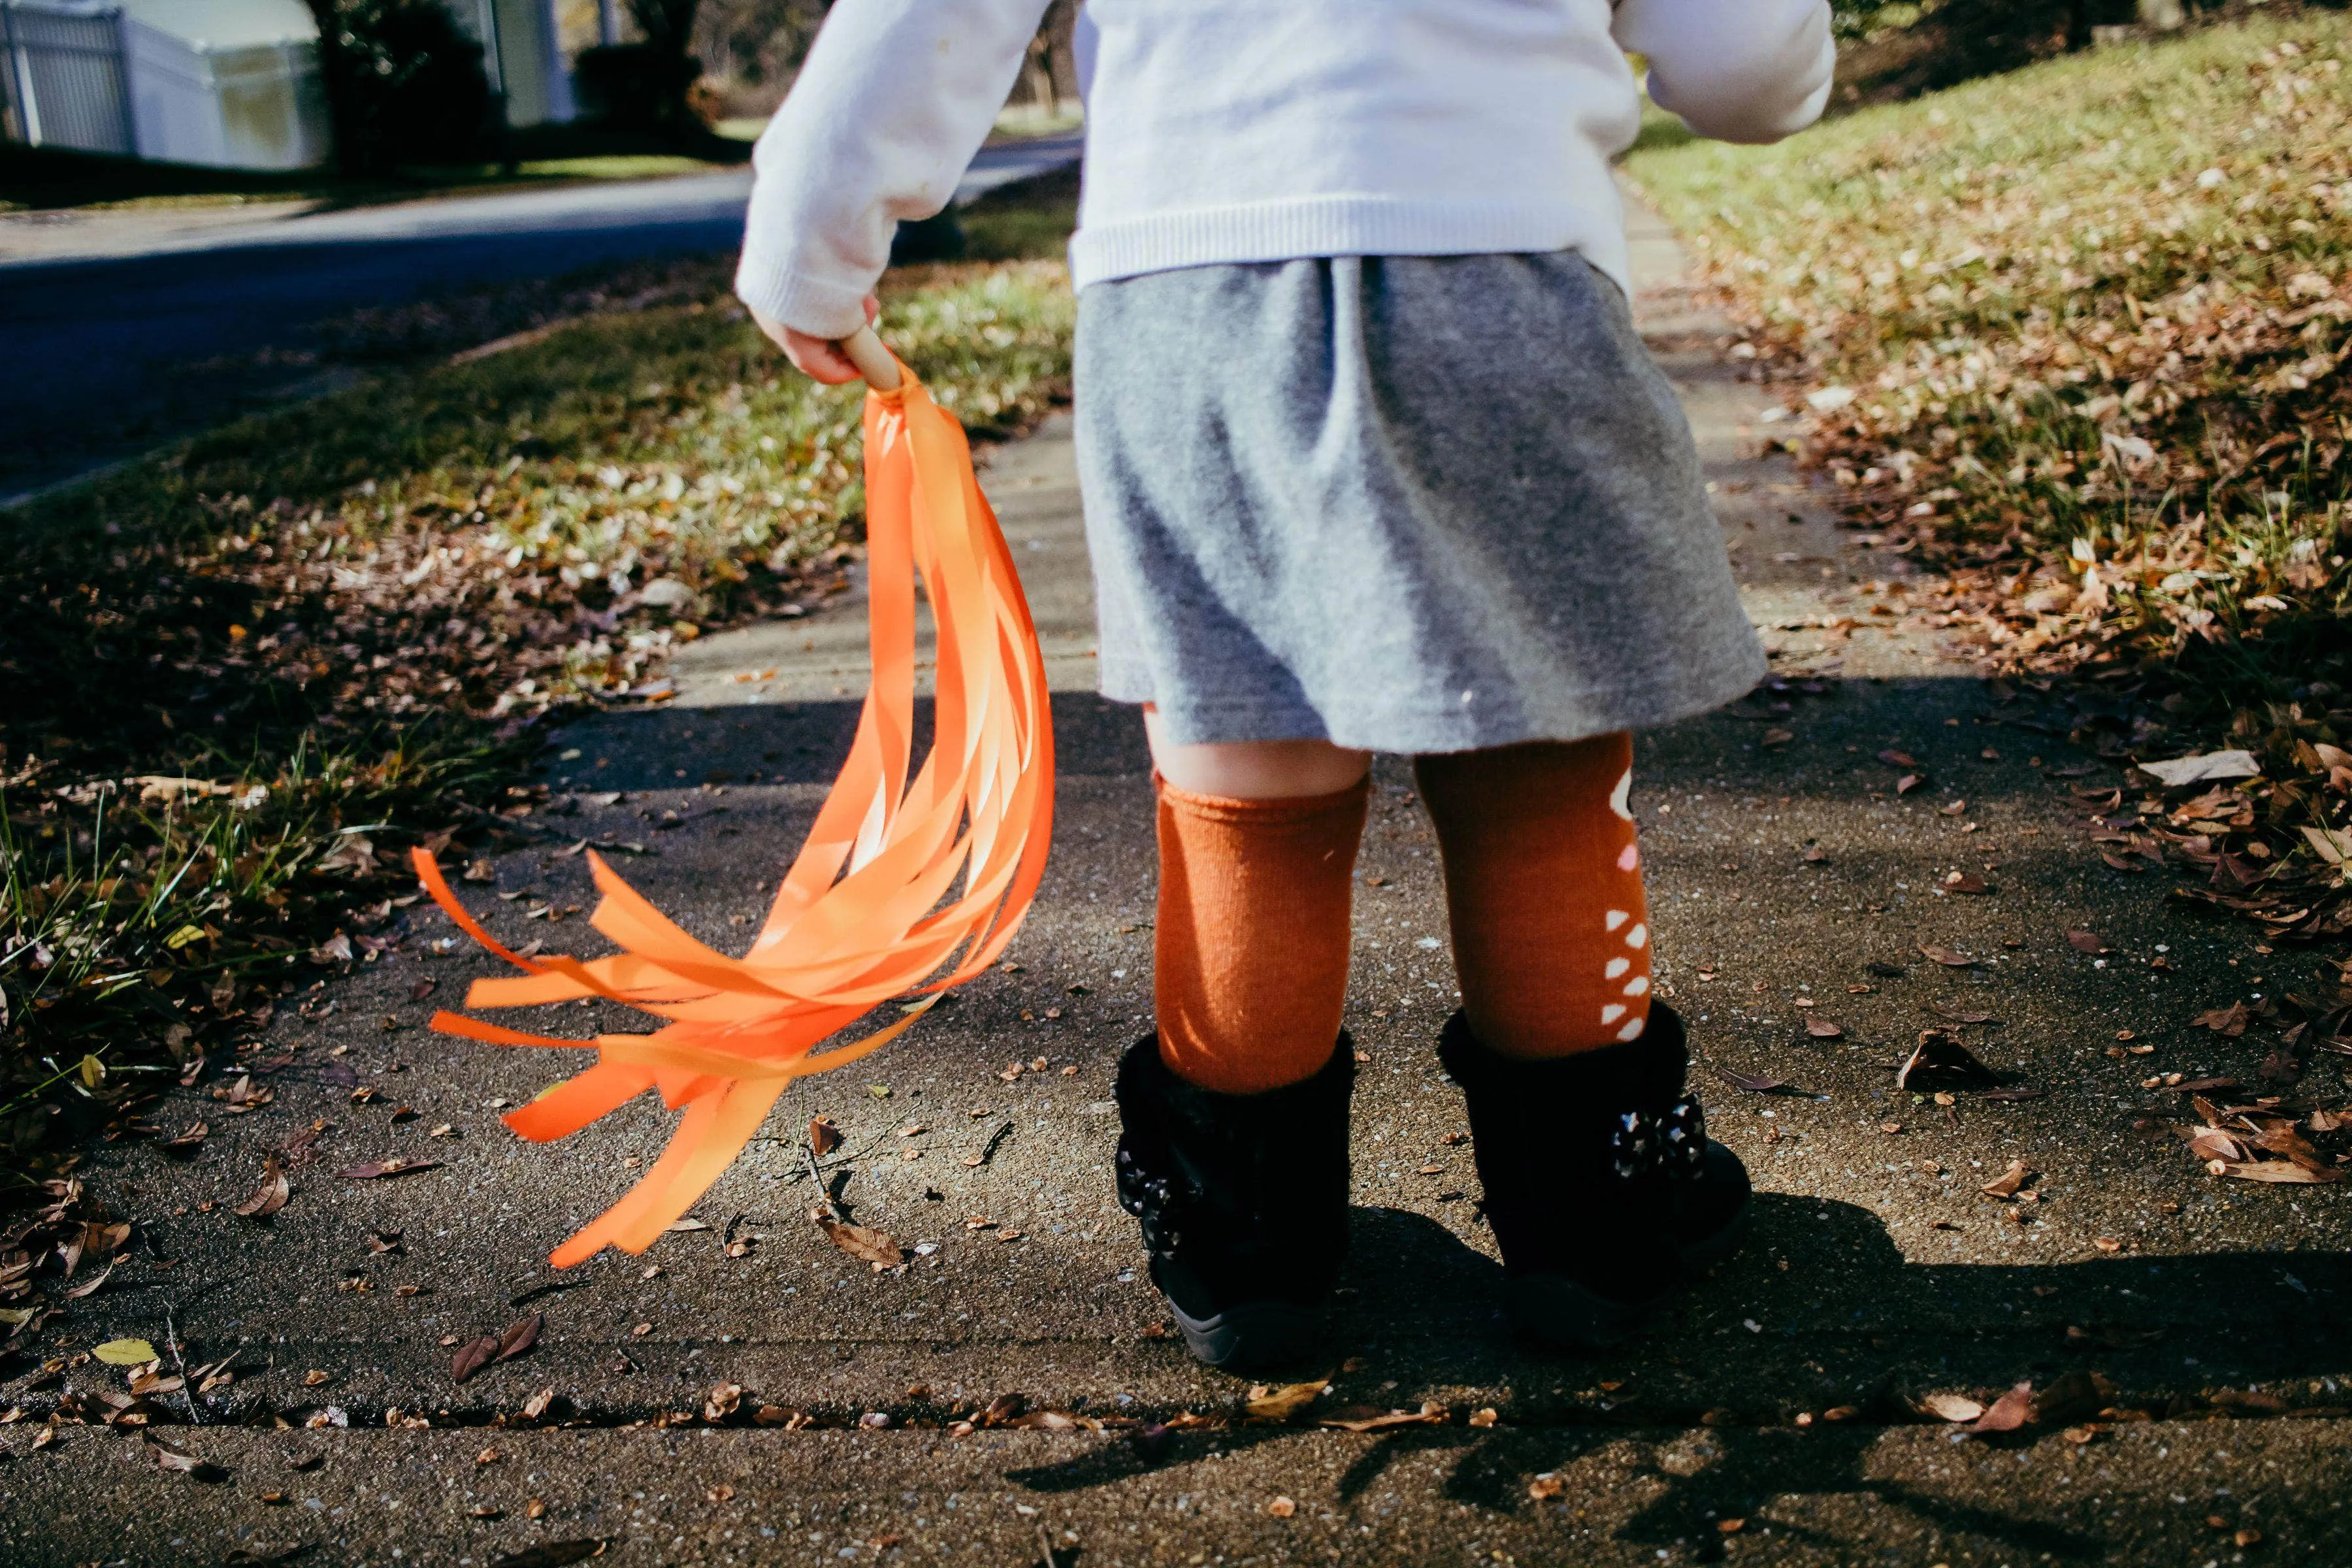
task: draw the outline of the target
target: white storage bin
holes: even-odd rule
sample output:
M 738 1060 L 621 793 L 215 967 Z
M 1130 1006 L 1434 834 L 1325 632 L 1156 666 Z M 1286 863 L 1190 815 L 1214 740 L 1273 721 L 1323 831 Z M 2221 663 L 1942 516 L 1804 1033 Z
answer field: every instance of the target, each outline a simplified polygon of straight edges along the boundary
M 125 0 L 122 29 L 138 154 L 148 159 L 207 166 L 270 170 L 303 169 L 326 162 L 331 150 L 331 132 L 319 58 L 316 24 L 301 0 Z

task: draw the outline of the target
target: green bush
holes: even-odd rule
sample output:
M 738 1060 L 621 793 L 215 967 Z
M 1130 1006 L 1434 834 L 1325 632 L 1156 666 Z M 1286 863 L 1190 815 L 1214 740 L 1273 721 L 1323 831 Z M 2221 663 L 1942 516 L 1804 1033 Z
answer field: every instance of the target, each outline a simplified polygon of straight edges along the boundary
M 309 0 L 320 28 L 322 52 L 339 161 L 347 173 L 382 173 L 401 165 L 461 163 L 483 157 L 495 141 L 494 104 L 485 74 L 482 46 L 461 27 L 441 0 Z

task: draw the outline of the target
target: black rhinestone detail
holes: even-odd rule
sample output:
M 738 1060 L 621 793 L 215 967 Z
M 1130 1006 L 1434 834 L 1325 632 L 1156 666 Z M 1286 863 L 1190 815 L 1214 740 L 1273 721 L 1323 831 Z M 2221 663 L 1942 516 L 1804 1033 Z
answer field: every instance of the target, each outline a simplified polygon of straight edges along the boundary
M 1659 1116 L 1642 1111 L 1623 1112 L 1613 1119 L 1608 1148 L 1612 1172 L 1618 1179 L 1630 1181 L 1658 1171 L 1677 1178 L 1696 1179 L 1705 1168 L 1706 1139 L 1703 1110 L 1696 1100 L 1685 1096 Z

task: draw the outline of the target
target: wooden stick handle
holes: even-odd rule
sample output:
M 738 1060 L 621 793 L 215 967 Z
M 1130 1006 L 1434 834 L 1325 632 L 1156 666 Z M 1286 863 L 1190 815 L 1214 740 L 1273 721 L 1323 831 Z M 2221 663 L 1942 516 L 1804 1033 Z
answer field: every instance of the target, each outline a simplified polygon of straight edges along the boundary
M 896 361 L 870 325 L 858 328 L 853 334 L 840 341 L 840 347 L 874 390 L 886 393 L 899 388 L 901 376 Z

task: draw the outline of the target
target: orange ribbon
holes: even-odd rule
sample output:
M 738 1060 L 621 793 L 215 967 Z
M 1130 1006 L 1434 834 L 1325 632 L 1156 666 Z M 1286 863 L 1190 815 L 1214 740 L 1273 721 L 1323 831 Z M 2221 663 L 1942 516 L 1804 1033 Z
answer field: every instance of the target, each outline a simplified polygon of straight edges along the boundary
M 687 1212 L 744 1148 L 791 1080 L 855 1061 L 905 1032 L 945 990 L 979 973 L 1002 954 L 1034 898 L 1050 839 L 1054 753 L 1042 652 L 1007 543 L 975 478 L 964 432 L 903 367 L 898 389 L 868 393 L 864 410 L 872 675 L 852 751 L 748 954 L 733 959 L 688 936 L 591 851 L 587 858 L 602 898 L 590 922 L 622 950 L 606 958 L 522 957 L 498 943 L 459 904 L 427 851 L 413 854 L 424 887 L 456 924 L 524 976 L 475 982 L 465 1002 L 469 1008 L 533 1006 L 590 997 L 622 1003 L 669 1022 L 655 1033 L 577 1039 L 531 1035 L 440 1011 L 433 1028 L 499 1046 L 595 1047 L 599 1062 L 502 1119 L 523 1138 L 545 1142 L 574 1132 L 651 1088 L 684 1113 L 666 1151 L 632 1191 L 551 1254 L 558 1268 L 583 1261 L 609 1245 L 637 1254 Z M 918 572 L 932 607 L 938 655 L 933 746 L 910 783 Z M 890 999 L 919 993 L 902 1017 L 853 1043 L 817 1054 L 814 1048 Z

